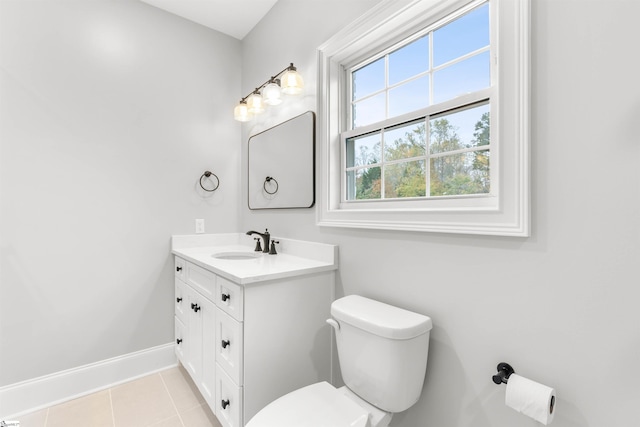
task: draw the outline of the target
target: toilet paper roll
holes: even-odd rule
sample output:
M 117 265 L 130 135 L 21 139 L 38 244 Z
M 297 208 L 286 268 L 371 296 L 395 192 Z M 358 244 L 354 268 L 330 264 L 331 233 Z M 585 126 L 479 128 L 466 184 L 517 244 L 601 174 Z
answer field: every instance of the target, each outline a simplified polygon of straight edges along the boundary
M 534 419 L 539 422 L 547 425 L 551 423 L 553 419 L 555 411 L 555 389 L 515 374 L 511 374 L 508 379 L 506 389 L 505 404 L 515 410 Z

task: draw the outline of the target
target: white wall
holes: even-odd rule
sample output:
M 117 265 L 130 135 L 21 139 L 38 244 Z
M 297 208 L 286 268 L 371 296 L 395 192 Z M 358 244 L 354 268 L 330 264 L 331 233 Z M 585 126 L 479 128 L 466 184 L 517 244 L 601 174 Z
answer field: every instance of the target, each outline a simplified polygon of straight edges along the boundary
M 557 388 L 558 399 L 555 427 L 628 426 L 637 424 L 636 406 L 640 400 L 640 312 L 637 308 L 640 295 L 637 265 L 640 255 L 640 147 L 636 124 L 640 115 L 640 85 L 638 80 L 635 30 L 640 12 L 640 1 L 533 0 L 532 39 L 532 191 L 533 235 L 529 238 L 507 238 L 319 228 L 315 223 L 315 209 L 284 211 L 249 211 L 243 201 L 241 229 L 269 228 L 274 235 L 340 244 L 339 294 L 362 294 L 430 315 L 434 321 L 426 382 L 422 398 L 413 408 L 394 417 L 394 427 L 443 426 L 504 427 L 540 425 L 504 406 L 505 388 L 490 381 L 498 361 L 510 362 L 519 374 Z M 246 162 L 246 142 L 248 135 L 315 106 L 315 48 L 377 1 L 280 0 L 267 16 L 243 42 L 243 92 L 247 92 L 289 62 L 295 62 L 307 82 L 306 98 L 288 101 L 281 110 L 243 127 L 243 166 Z
M 171 342 L 173 338 L 173 262 L 169 250 L 170 234 L 194 233 L 194 218 L 204 218 L 207 232 L 227 232 L 238 228 L 240 139 L 240 126 L 231 118 L 231 110 L 240 95 L 241 42 L 135 0 L 76 0 L 38 1 L 1 0 L 0 45 L 1 191 L 0 386 Z M 205 170 L 213 170 L 221 179 L 220 189 L 210 195 L 200 190 L 198 179 Z

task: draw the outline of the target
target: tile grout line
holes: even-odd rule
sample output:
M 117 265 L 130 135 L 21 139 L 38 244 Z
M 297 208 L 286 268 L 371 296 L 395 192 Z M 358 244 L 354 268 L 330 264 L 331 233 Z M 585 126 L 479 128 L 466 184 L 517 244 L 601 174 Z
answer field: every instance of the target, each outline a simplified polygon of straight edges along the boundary
M 109 396 L 110 406 L 112 418 L 112 423 L 113 427 L 115 427 L 115 415 L 113 406 L 112 393 L 112 388 L 109 388 L 108 390 L 109 392 Z
M 180 413 L 168 388 L 162 374 L 158 373 L 165 389 L 169 397 L 179 419 L 182 426 L 182 427 L 186 427 L 185 426 Z

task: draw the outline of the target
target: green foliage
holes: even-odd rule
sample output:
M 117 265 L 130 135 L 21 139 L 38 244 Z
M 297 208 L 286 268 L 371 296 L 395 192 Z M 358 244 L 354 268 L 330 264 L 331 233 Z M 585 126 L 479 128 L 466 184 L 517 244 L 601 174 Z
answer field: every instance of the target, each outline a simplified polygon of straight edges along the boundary
M 485 150 L 454 154 L 447 153 L 465 148 L 486 146 L 490 145 L 490 113 L 484 113 L 476 124 L 473 139 L 469 144 L 463 144 L 455 127 L 445 118 L 430 121 L 429 150 L 432 155 L 430 166 L 430 196 L 473 194 L 482 194 L 490 192 L 489 178 L 490 164 L 489 150 Z M 385 181 L 384 198 L 424 197 L 426 193 L 425 165 L 424 160 L 409 160 L 413 158 L 424 156 L 426 144 L 426 124 L 415 126 L 402 137 L 385 144 L 384 164 Z M 381 167 L 370 167 L 361 172 L 356 182 L 356 199 L 378 199 L 382 198 L 381 185 Z M 360 147 L 359 160 L 360 164 L 380 164 L 380 143 L 377 143 L 371 153 L 367 147 Z M 387 164 L 385 162 L 407 159 L 406 162 Z
M 373 167 L 365 169 L 361 176 L 357 179 L 356 200 L 369 199 L 379 199 L 381 196 L 381 167 Z

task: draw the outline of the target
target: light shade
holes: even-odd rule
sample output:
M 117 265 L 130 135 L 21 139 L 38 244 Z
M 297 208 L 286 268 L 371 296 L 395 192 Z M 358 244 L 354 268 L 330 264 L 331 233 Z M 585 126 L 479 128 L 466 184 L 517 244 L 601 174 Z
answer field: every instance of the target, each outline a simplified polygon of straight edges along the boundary
M 264 105 L 262 96 L 258 92 L 254 92 L 247 98 L 248 112 L 254 114 L 259 114 L 264 112 Z
M 262 92 L 263 100 L 265 104 L 272 105 L 277 105 L 282 102 L 281 93 L 281 89 L 279 85 L 274 81 L 272 81 L 263 88 Z
M 281 77 L 281 85 L 282 91 L 286 94 L 300 94 L 304 86 L 304 82 L 301 75 L 296 71 L 296 68 L 291 65 L 284 73 Z
M 246 102 L 247 101 L 241 101 L 234 109 L 234 116 L 235 120 L 242 122 L 246 122 L 250 120 L 253 116 L 253 114 L 249 112 L 248 106 Z

